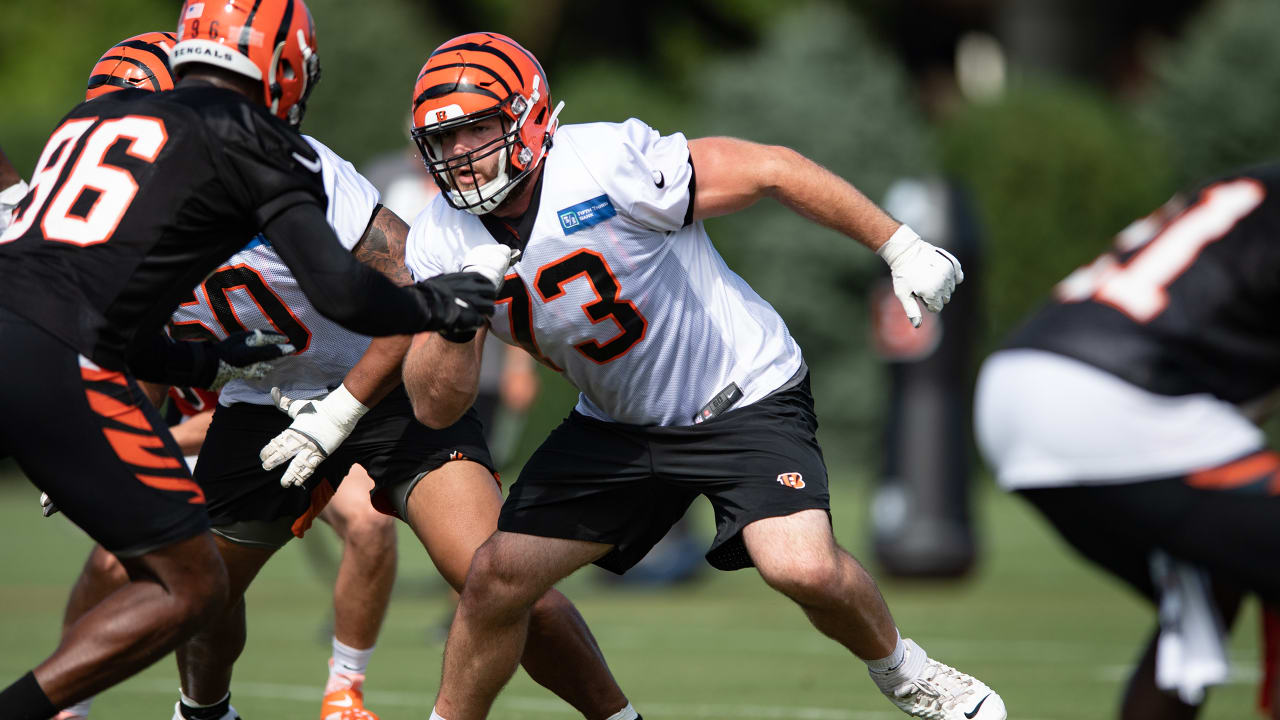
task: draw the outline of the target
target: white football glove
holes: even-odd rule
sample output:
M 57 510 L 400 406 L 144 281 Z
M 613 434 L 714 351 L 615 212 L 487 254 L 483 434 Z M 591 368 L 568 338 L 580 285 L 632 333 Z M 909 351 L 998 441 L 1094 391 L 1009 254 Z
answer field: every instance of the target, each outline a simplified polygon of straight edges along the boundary
M 497 243 L 490 243 L 473 247 L 464 254 L 462 272 L 474 272 L 482 275 L 491 281 L 496 288 L 500 288 L 507 270 L 513 265 L 520 255 L 522 251 Z
M 59 509 L 49 496 L 43 491 L 40 496 L 40 503 L 42 515 L 47 518 L 60 511 Z
M 25 181 L 20 180 L 16 183 L 0 191 L 0 233 L 5 232 L 12 220 L 12 214 L 17 205 L 28 194 L 29 188 Z
M 283 395 L 278 388 L 272 388 L 272 398 L 279 409 L 294 418 L 294 422 L 261 449 L 260 457 L 264 470 L 271 470 L 290 459 L 289 464 L 280 480 L 282 487 L 301 487 L 321 462 L 333 452 L 351 433 L 359 420 L 369 409 L 359 401 L 343 385 L 324 397 L 311 400 L 294 400 Z
M 929 311 L 938 313 L 950 299 L 956 286 L 963 281 L 964 275 L 959 262 L 952 254 L 923 240 L 905 224 L 899 227 L 887 242 L 878 249 L 877 254 L 890 266 L 893 289 L 913 327 L 919 327 L 922 315 L 917 299 L 922 300 Z

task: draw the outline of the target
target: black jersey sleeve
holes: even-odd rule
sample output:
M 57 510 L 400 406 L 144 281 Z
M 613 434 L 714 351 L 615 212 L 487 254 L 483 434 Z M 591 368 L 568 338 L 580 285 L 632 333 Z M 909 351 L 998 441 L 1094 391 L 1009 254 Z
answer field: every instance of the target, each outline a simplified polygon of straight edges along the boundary
M 128 359 L 129 371 L 138 379 L 155 383 L 180 386 L 207 387 L 211 384 L 218 369 L 218 357 L 210 342 L 175 341 L 162 332 L 158 332 L 135 344 Z
M 263 229 L 264 234 L 294 275 L 304 293 L 321 314 L 355 332 L 372 336 L 416 333 L 426 329 L 432 316 L 423 296 L 414 286 L 398 287 L 383 275 L 359 262 L 341 245 L 327 221 L 323 210 L 313 204 L 294 204 L 275 215 Z
M 221 115 L 206 119 L 206 124 L 215 138 L 214 156 L 221 176 L 229 191 L 239 199 L 242 208 L 261 228 L 280 213 L 297 204 L 315 204 L 322 209 L 327 206 L 320 159 L 308 143 L 296 132 L 261 108 L 241 103 L 210 108 Z

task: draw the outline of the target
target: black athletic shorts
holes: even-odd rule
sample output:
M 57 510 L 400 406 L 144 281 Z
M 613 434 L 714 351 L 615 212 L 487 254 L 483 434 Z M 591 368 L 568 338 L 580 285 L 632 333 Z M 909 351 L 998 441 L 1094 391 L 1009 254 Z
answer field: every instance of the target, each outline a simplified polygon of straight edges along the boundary
M 594 420 L 575 411 L 550 435 L 525 466 L 502 508 L 498 529 L 537 536 L 585 540 L 616 546 L 595 564 L 620 575 L 639 561 L 678 522 L 697 495 L 706 495 L 714 507 L 718 532 L 705 558 L 721 571 L 753 566 L 741 537 L 742 529 L 753 521 L 814 509 L 830 510 L 826 467 L 816 437 L 817 423 L 807 374 L 798 384 L 699 425 L 679 427 L 640 426 Z
M 1150 556 L 1155 549 L 1205 569 L 1212 578 L 1223 580 L 1235 587 L 1255 592 L 1271 603 L 1280 601 L 1280 455 L 1264 450 L 1223 466 L 1183 476 L 1125 484 L 1086 485 L 1018 490 L 1019 494 L 1032 503 L 1079 552 L 1154 601 L 1157 596 L 1151 577 Z
M 449 428 L 433 430 L 417 422 L 404 388 L 398 387 L 361 418 L 351 435 L 318 467 L 304 488 L 284 488 L 278 483 L 288 463 L 270 471 L 262 470 L 259 454 L 262 447 L 291 424 L 291 418 L 273 406 L 238 403 L 216 409 L 196 466 L 195 479 L 207 494 L 213 531 L 239 543 L 272 547 L 283 546 L 292 536 L 301 537 L 335 492 L 353 464 L 361 464 L 375 482 L 374 506 L 388 514 L 401 515 L 406 497 L 422 476 L 452 460 L 465 459 L 474 461 L 494 471 L 479 422 L 471 411 Z
M 209 528 L 204 495 L 191 478 L 182 454 L 164 422 L 130 375 L 98 368 L 71 348 L 24 319 L 0 307 L 0 372 L 7 379 L 0 387 L 0 455 L 12 455 L 26 475 L 75 523 L 106 549 L 121 557 L 134 557 L 202 533 Z

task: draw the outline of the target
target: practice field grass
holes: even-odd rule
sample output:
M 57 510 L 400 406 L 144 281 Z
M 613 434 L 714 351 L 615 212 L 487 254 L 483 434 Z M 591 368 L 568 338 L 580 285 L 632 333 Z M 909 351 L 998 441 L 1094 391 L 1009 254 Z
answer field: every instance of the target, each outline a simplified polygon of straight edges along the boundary
M 1142 639 L 1150 632 L 1151 614 L 1127 590 L 1083 565 L 1019 501 L 990 491 L 980 492 L 979 515 L 985 540 L 983 564 L 972 580 L 952 584 L 881 582 L 899 625 L 935 656 L 977 675 L 1000 691 L 1016 720 L 1096 720 L 1114 716 L 1120 685 Z M 673 590 L 640 592 L 610 588 L 594 573 L 582 573 L 562 585 L 589 621 L 624 689 L 648 719 L 707 719 L 889 720 L 902 716 L 878 695 L 858 661 L 810 629 L 800 611 L 766 588 L 753 572 L 718 573 L 708 570 L 702 581 Z M 287 547 L 265 569 L 249 593 L 249 645 L 237 666 L 232 699 L 247 720 L 315 719 L 327 661 L 330 588 L 311 556 L 332 556 L 338 549 L 330 530 L 318 526 L 306 540 Z M 41 519 L 35 489 L 17 478 L 0 476 L 0 647 L 0 678 L 5 684 L 33 666 L 54 647 L 67 590 L 89 547 L 87 539 L 63 518 Z M 442 644 L 434 629 L 446 610 L 445 591 L 413 537 L 402 531 L 398 589 L 370 669 L 368 704 L 386 720 L 427 717 L 437 685 Z M 177 696 L 176 672 L 171 657 L 98 699 L 93 716 L 102 719 L 168 718 Z M 1231 719 L 1254 717 L 1257 617 L 1251 606 L 1241 619 L 1231 647 L 1236 677 L 1213 694 L 1202 718 Z M 571 709 L 520 672 L 499 699 L 492 717 L 535 720 L 578 717 Z M 864 485 L 836 472 L 837 536 L 856 552 L 864 547 Z M 711 510 L 700 503 L 691 511 L 707 523 Z

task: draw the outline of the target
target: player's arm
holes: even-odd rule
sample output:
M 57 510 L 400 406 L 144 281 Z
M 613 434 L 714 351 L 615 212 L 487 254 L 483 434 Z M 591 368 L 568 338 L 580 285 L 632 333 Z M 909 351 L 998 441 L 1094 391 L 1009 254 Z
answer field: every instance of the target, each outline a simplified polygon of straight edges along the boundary
M 269 363 L 296 350 L 285 335 L 259 330 L 234 333 L 219 342 L 205 342 L 176 341 L 163 332 L 158 332 L 135 343 L 131 348 L 127 362 L 130 372 L 138 379 L 167 386 L 172 385 L 217 389 L 230 380 L 240 378 L 259 379 L 265 376 Z
M 403 380 L 417 419 L 431 428 L 444 428 L 456 422 L 475 401 L 484 342 L 485 327 L 473 334 L 421 333 L 415 337 L 404 362 Z M 500 244 L 489 242 L 472 247 L 461 260 L 462 270 L 477 272 L 487 278 L 495 290 L 501 285 L 506 272 L 519 256 L 519 251 Z
M 303 485 L 321 461 L 339 447 L 355 428 L 361 417 L 401 382 L 401 365 L 412 338 L 408 335 L 390 335 L 373 339 L 362 356 L 348 372 L 340 386 L 322 398 L 296 401 L 273 389 L 273 398 L 280 409 L 295 419 L 290 425 L 259 451 L 264 469 L 271 470 L 285 463 L 290 463 L 279 481 L 286 487 Z M 393 212 L 379 205 L 361 240 L 352 248 L 351 255 L 360 263 L 381 273 L 398 286 L 412 285 L 413 279 L 404 264 L 405 248 L 408 226 Z
M 689 149 L 695 177 L 692 219 L 698 221 L 743 210 L 764 197 L 772 197 L 803 217 L 841 233 L 877 252 L 891 267 L 895 291 L 913 324 L 919 326 L 920 312 L 912 296 L 922 299 L 930 311 L 938 312 L 964 277 L 959 264 L 952 255 L 922 240 L 914 231 L 892 218 L 847 181 L 795 151 L 785 147 L 764 145 L 733 138 L 715 137 L 690 140 Z
M 462 343 L 448 341 L 438 333 L 421 333 L 416 336 L 404 360 L 403 380 L 418 421 L 432 428 L 448 427 L 458 420 L 475 401 L 478 391 L 478 382 L 484 342 L 485 329 L 481 329 L 470 341 Z
M 472 273 L 456 273 L 432 277 L 406 288 L 398 287 L 379 272 L 360 263 L 339 242 L 320 207 L 312 202 L 299 202 L 271 215 L 261 229 L 294 275 L 304 293 L 320 313 L 353 332 L 373 336 L 409 334 L 425 330 L 447 330 L 479 327 L 492 312 L 495 290 L 485 279 Z

